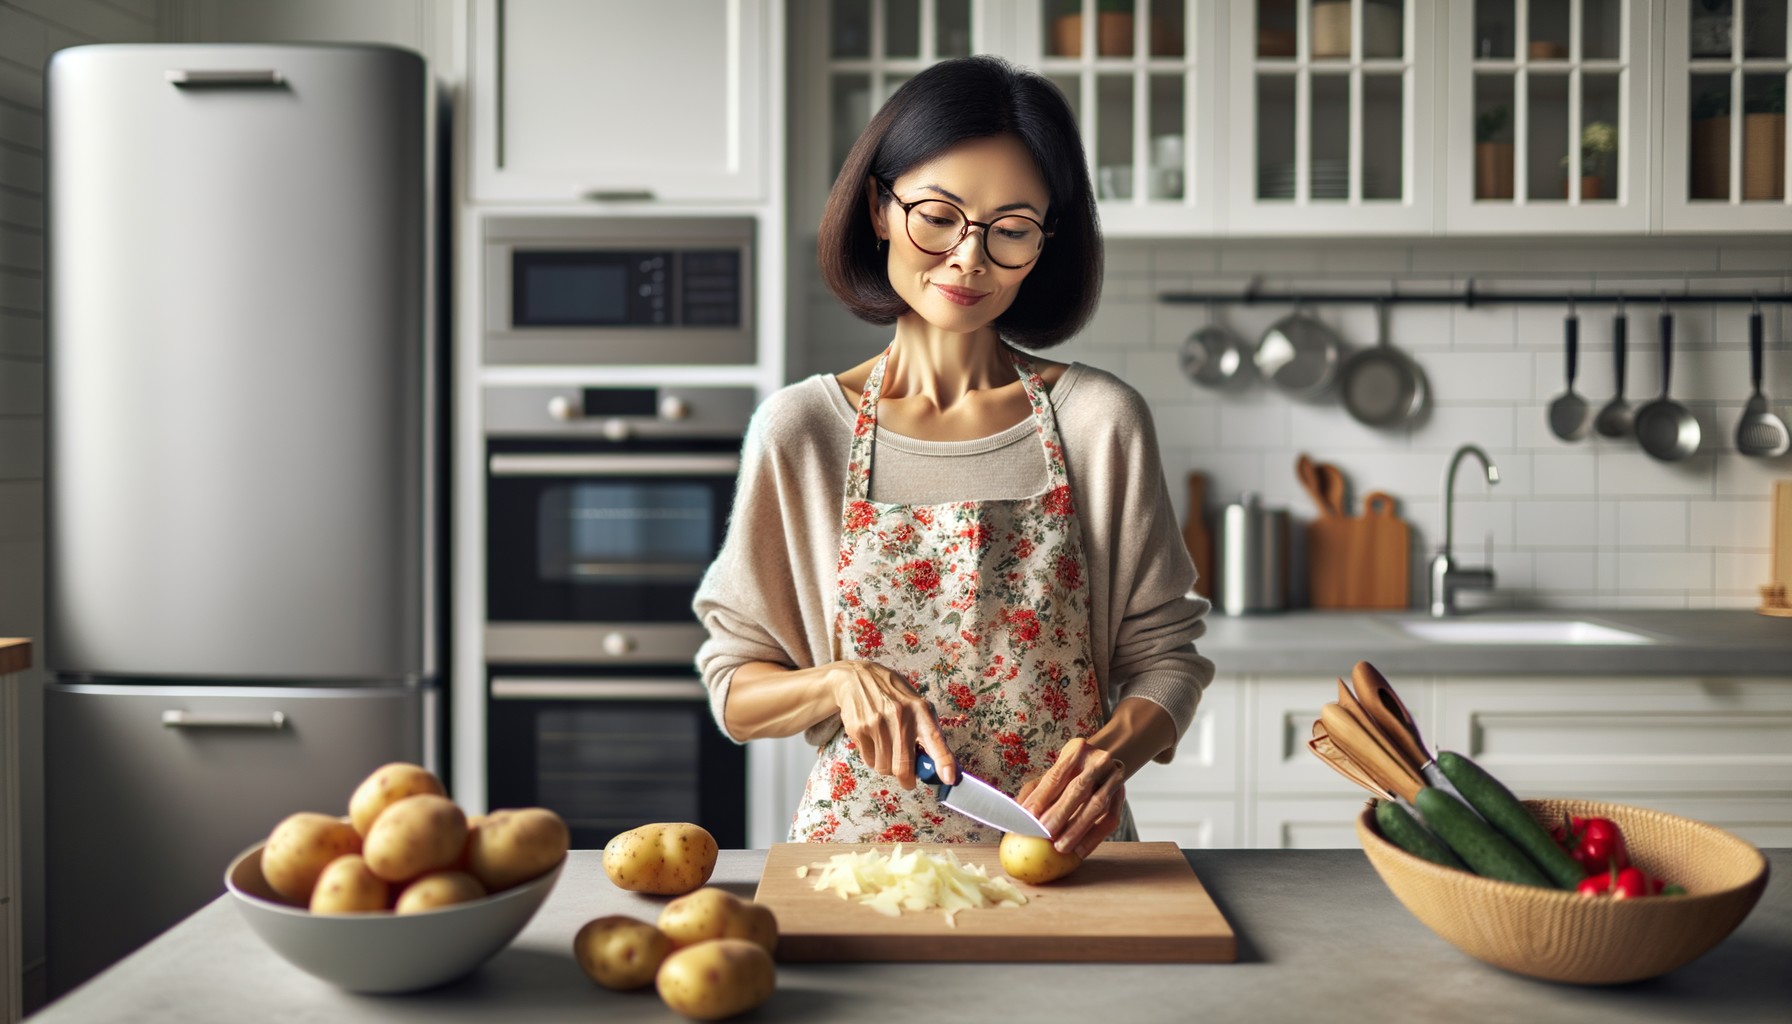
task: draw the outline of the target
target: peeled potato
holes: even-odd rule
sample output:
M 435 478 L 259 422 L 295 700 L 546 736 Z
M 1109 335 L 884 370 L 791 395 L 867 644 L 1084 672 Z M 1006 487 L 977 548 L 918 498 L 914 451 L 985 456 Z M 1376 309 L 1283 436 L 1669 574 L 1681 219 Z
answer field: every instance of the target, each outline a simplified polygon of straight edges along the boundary
M 281 897 L 298 906 L 308 906 L 317 881 L 327 865 L 341 856 L 362 852 L 362 838 L 350 824 L 330 815 L 311 812 L 298 812 L 281 821 L 270 835 L 262 854 L 261 867 L 264 878 Z
M 623 915 L 610 915 L 587 922 L 576 935 L 574 942 L 575 957 L 586 974 L 601 985 L 614 990 L 630 990 L 643 987 L 653 981 L 661 964 L 673 949 L 672 943 L 660 930 L 649 924 Z
M 318 879 L 308 907 L 315 914 L 338 914 L 385 911 L 389 897 L 387 883 L 371 873 L 361 855 L 349 854 L 337 858 L 328 864 Z
M 469 871 L 494 893 L 540 876 L 562 861 L 570 846 L 570 832 L 564 821 L 553 811 L 543 808 L 495 810 L 487 814 L 466 840 L 466 859 Z
M 720 888 L 708 887 L 673 900 L 664 907 L 659 918 L 659 929 L 668 937 L 674 948 L 681 948 L 711 939 L 734 938 L 752 941 L 770 953 L 775 952 L 779 934 L 776 918 L 770 908 L 762 904 L 743 900 Z
M 394 762 L 381 767 L 368 776 L 354 791 L 349 804 L 350 820 L 359 834 L 365 838 L 379 814 L 392 804 L 411 796 L 420 795 L 446 796 L 446 792 L 440 780 L 432 773 L 418 765 L 402 762 Z
M 1002 837 L 998 852 L 999 860 L 1004 871 L 1016 880 L 1031 884 L 1045 884 L 1067 876 L 1076 870 L 1082 862 L 1082 858 L 1074 853 L 1059 853 L 1048 839 L 1008 833 Z
M 487 894 L 484 888 L 473 876 L 460 871 L 448 870 L 427 874 L 406 886 L 398 899 L 394 909 L 399 914 L 415 913 L 482 898 Z
M 657 991 L 668 1007 L 686 1017 L 699 1020 L 718 1020 L 752 1010 L 769 1000 L 776 988 L 776 971 L 772 958 L 760 945 L 743 939 L 723 938 L 699 943 L 672 953 L 661 966 L 656 978 Z
M 439 795 L 418 795 L 405 798 L 390 805 L 376 819 L 364 843 L 363 853 L 373 874 L 389 882 L 404 883 L 429 872 L 453 867 L 461 856 L 467 840 L 465 815 L 451 800 Z

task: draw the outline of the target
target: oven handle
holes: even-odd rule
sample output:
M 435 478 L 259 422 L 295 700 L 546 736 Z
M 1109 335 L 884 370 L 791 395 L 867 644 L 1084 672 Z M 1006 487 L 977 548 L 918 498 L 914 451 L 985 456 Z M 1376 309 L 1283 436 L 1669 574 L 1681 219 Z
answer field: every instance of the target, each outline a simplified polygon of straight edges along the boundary
M 603 454 L 564 455 L 552 454 L 495 454 L 490 457 L 489 467 L 491 476 L 584 476 L 603 475 L 626 476 L 731 475 L 739 473 L 740 461 L 739 456 L 709 455 L 625 455 Z
M 577 700 L 596 701 L 648 700 L 707 701 L 710 694 L 701 682 L 642 677 L 559 678 L 493 677 L 491 684 L 491 696 L 499 700 Z

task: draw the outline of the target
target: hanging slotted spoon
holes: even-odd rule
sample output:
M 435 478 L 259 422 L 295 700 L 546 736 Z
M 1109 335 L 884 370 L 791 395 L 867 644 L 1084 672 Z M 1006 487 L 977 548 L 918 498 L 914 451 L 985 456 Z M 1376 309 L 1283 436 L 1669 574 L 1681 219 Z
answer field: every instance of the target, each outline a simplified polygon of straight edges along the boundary
M 1749 327 L 1750 335 L 1751 375 L 1753 391 L 1738 422 L 1736 433 L 1736 443 L 1739 453 L 1746 456 L 1775 457 L 1786 453 L 1792 444 L 1786 423 L 1771 410 L 1761 388 L 1763 372 L 1763 327 L 1762 316 L 1757 302 L 1750 316 Z

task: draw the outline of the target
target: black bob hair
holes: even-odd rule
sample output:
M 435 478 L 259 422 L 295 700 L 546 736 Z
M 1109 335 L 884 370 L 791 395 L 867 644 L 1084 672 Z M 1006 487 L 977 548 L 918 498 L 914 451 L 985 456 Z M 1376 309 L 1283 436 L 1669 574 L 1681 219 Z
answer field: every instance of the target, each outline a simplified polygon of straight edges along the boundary
M 818 259 L 826 285 L 857 317 L 874 324 L 890 324 L 910 309 L 889 283 L 886 261 L 867 210 L 866 183 L 874 176 L 888 182 L 964 141 L 1006 134 L 1016 136 L 1030 153 L 1048 187 L 1047 229 L 1053 232 L 1011 306 L 993 322 L 1001 337 L 1017 346 L 1037 350 L 1058 344 L 1078 333 L 1097 306 L 1103 275 L 1103 251 L 1094 199 L 1076 120 L 1062 93 L 1044 77 L 994 56 L 979 55 L 940 61 L 908 80 L 873 116 L 850 151 L 828 197 L 819 230 Z M 880 189 L 878 202 L 889 203 L 892 198 Z

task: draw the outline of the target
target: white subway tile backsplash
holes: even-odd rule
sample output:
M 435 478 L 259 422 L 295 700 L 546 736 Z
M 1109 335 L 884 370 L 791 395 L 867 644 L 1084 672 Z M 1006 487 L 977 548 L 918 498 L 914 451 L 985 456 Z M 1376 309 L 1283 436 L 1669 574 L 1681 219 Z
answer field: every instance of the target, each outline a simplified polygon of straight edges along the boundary
M 1765 550 L 1770 544 L 1771 501 L 1764 497 L 1760 500 L 1699 500 L 1689 502 L 1689 546 L 1723 549 L 1742 549 Z M 1792 476 L 1792 467 L 1788 467 L 1788 474 Z
M 1633 450 L 1602 451 L 1597 454 L 1598 474 L 1598 494 L 1603 497 L 1618 499 L 1642 496 L 1658 496 L 1711 497 L 1714 488 L 1713 471 L 1714 458 L 1706 454 L 1698 454 L 1679 462 L 1659 462 L 1641 451 Z
M 1290 445 L 1292 413 L 1287 402 L 1278 396 L 1257 392 L 1225 403 L 1218 414 L 1218 445 L 1224 449 L 1260 449 L 1268 447 L 1286 447 Z
M 1081 334 L 1091 345 L 1102 348 L 1142 349 L 1151 347 L 1153 339 L 1153 316 L 1160 304 L 1137 299 L 1118 299 L 1105 297 L 1095 315 Z
M 1503 453 L 1517 446 L 1514 410 L 1511 406 L 1440 406 L 1430 410 L 1419 424 L 1409 429 L 1410 446 L 1415 449 L 1452 451 L 1461 443 L 1477 443 L 1499 462 Z
M 1594 452 L 1585 448 L 1572 451 L 1533 453 L 1531 457 L 1533 493 L 1540 496 L 1565 496 L 1592 495 L 1598 493 L 1598 462 Z M 1519 415 L 1522 423 L 1525 419 L 1522 409 Z
M 1533 553 L 1532 583 L 1537 590 L 1567 593 L 1591 593 L 1597 591 L 1596 554 L 1591 551 L 1541 551 Z
M 1710 591 L 1713 585 L 1714 557 L 1711 552 L 1636 552 L 1620 551 L 1617 557 L 1618 587 L 1625 591 Z
M 1687 503 L 1679 501 L 1629 501 L 1617 504 L 1617 542 L 1621 547 L 1682 548 L 1687 547 L 1688 529 Z
M 1525 401 L 1535 397 L 1531 354 L 1514 352 L 1451 352 L 1426 353 L 1423 364 L 1428 377 L 1431 398 L 1441 404 L 1458 402 Z
M 1771 244 L 1755 245 L 1740 242 L 1735 244 L 1725 244 L 1719 251 L 1719 269 L 1725 271 L 1767 271 L 1792 269 L 1792 247 Z
M 1772 567 L 1769 553 L 1765 550 L 1753 552 L 1716 552 L 1713 556 L 1715 567 L 1715 588 L 1718 592 L 1743 593 L 1759 598 L 1759 586 L 1772 581 Z
M 1598 503 L 1590 501 L 1533 499 L 1518 506 L 1516 521 L 1517 527 L 1516 544 L 1530 549 L 1549 548 L 1596 548 L 1600 543 Z
M 1453 347 L 1464 350 L 1512 348 L 1517 332 L 1516 305 L 1482 304 L 1472 308 L 1462 305 L 1446 307 L 1451 318 L 1450 340 Z M 1401 339 L 1405 342 L 1405 335 L 1398 335 Z
M 1762 499 L 1770 497 L 1772 481 L 1792 479 L 1792 454 L 1775 458 L 1747 457 L 1739 455 L 1727 455 L 1716 460 L 1716 495 L 1721 498 L 1739 498 Z M 1780 406 L 1781 415 L 1790 415 L 1792 411 Z
M 1156 244 L 1153 248 L 1152 266 L 1155 274 L 1161 277 L 1214 274 L 1220 271 L 1219 249 L 1207 244 L 1169 242 Z

